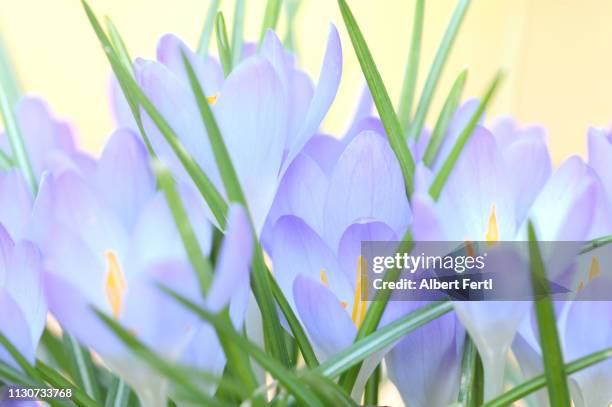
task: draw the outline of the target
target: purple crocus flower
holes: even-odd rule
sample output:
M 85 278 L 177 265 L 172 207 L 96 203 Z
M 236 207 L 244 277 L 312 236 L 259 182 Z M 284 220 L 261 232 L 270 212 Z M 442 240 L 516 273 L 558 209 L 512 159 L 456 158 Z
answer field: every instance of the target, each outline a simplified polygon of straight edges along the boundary
M 77 148 L 73 128 L 66 122 L 55 118 L 46 103 L 37 97 L 27 96 L 21 99 L 15 109 L 17 119 L 33 169 L 35 175 L 39 178 L 44 171 L 56 171 L 73 170 L 86 173 L 93 167 L 93 161 L 89 156 Z M 6 135 L 2 134 L 0 138 L 0 147 L 7 155 L 11 155 L 10 146 Z
M 268 220 L 272 226 L 267 240 L 276 278 L 304 326 L 319 357 L 325 359 L 351 344 L 362 321 L 368 304 L 361 297 L 359 265 L 361 242 L 371 240 L 395 241 L 403 234 L 411 220 L 411 212 L 405 194 L 403 179 L 397 160 L 384 137 L 374 132 L 363 132 L 351 141 L 340 156 L 329 178 L 314 159 L 305 153 L 300 154 L 288 169 L 282 182 Z M 362 385 L 358 382 L 353 395 L 358 396 Z M 380 360 L 382 354 L 369 364 L 372 369 Z
M 5 228 L 0 224 L 0 323 L 1 331 L 23 356 L 32 364 L 35 359 L 36 349 L 45 325 L 47 309 L 42 287 L 41 272 L 42 263 L 39 251 L 34 244 L 24 239 L 15 243 Z M 0 360 L 19 369 L 17 362 L 13 359 L 2 345 L 0 351 Z
M 101 355 L 105 362 L 135 388 L 144 405 L 165 405 L 166 394 L 171 390 L 164 378 L 130 352 L 94 314 L 92 306 L 111 315 L 138 338 L 165 358 L 216 374 L 221 374 L 225 361 L 222 350 L 212 328 L 159 290 L 156 284 L 163 284 L 216 312 L 229 303 L 233 321 L 237 327 L 242 325 L 249 289 L 248 266 L 252 245 L 248 220 L 242 208 L 232 206 L 228 218 L 228 229 L 213 282 L 206 299 L 202 301 L 198 281 L 189 263 L 163 193 L 157 191 L 144 146 L 130 130 L 118 130 L 111 137 L 91 176 L 85 178 L 72 171 L 49 175 L 43 179 L 34 210 L 36 227 L 33 233 L 45 256 L 45 288 L 50 310 L 64 328 Z M 179 191 L 203 252 L 208 253 L 211 243 L 211 226 L 205 215 L 201 198 L 189 189 L 183 187 Z
M 423 191 L 417 191 L 413 202 L 415 240 L 454 241 L 501 241 L 526 240 L 525 227 L 527 216 L 534 221 L 541 241 L 571 240 L 580 241 L 586 237 L 592 222 L 592 212 L 597 179 L 580 159 L 572 158 L 562 165 L 549 180 L 550 161 L 543 139 L 537 131 L 511 131 L 506 134 L 497 128 L 495 136 L 483 127 L 477 126 L 458 161 L 438 202 L 434 203 Z M 519 325 L 529 310 L 529 302 L 495 302 L 455 302 L 455 310 L 477 346 L 485 368 L 485 390 L 487 399 L 495 395 L 501 388 L 506 355 Z
M 157 61 L 136 60 L 134 68 L 139 83 L 179 137 L 182 143 L 219 189 L 223 190 L 219 173 L 181 59 L 180 50 L 184 51 L 192 63 L 210 103 L 246 196 L 257 232 L 261 231 L 283 173 L 291 162 L 317 130 L 336 94 L 342 70 L 342 57 L 339 37 L 335 27 L 331 25 L 327 47 L 318 83 L 314 88 L 309 77 L 295 66 L 295 58 L 283 48 L 273 31 L 267 31 L 260 53 L 246 57 L 225 80 L 218 63 L 211 58 L 200 58 L 177 38 L 171 35 L 163 36 L 158 45 Z M 143 115 L 145 128 L 159 157 L 168 163 L 175 173 L 187 177 L 173 153 L 147 115 Z

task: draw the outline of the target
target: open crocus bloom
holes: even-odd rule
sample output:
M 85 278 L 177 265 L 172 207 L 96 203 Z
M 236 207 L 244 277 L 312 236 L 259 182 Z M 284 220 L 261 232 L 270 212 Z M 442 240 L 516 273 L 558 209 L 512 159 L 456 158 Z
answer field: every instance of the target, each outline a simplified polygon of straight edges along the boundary
M 22 98 L 15 108 L 17 119 L 31 163 L 35 175 L 38 179 L 44 171 L 61 171 L 69 169 L 86 173 L 92 168 L 93 160 L 75 146 L 74 133 L 69 124 L 54 117 L 44 101 L 35 97 L 28 96 Z M 1 134 L 0 139 L 0 148 L 10 156 L 10 145 L 6 134 Z
M 24 240 L 15 243 L 4 227 L 0 223 L 0 323 L 1 331 L 7 338 L 30 363 L 34 362 L 37 346 L 45 325 L 47 309 L 43 293 L 41 274 L 41 260 L 39 251 L 33 243 Z M 18 368 L 18 364 L 8 353 L 5 348 L 0 347 L 0 360 Z
M 157 61 L 136 60 L 134 67 L 136 77 L 145 92 L 168 122 L 186 148 L 220 191 L 223 188 L 208 139 L 183 65 L 180 50 L 184 51 L 192 64 L 211 105 L 249 205 L 256 230 L 260 232 L 275 195 L 282 173 L 307 142 L 316 132 L 335 96 L 339 83 L 342 67 L 342 55 L 339 37 L 335 27 L 331 25 L 327 47 L 318 83 L 314 88 L 309 77 L 295 66 L 295 58 L 283 48 L 273 31 L 268 31 L 259 53 L 246 57 L 225 80 L 218 63 L 211 58 L 202 58 L 191 51 L 176 37 L 169 35 L 162 37 L 158 46 Z M 146 114 L 143 114 L 144 126 L 159 157 L 186 180 L 187 176 L 161 135 Z
M 477 126 L 458 161 L 438 202 L 434 203 L 424 192 L 417 192 L 413 203 L 415 240 L 452 241 L 484 241 L 491 245 L 498 241 L 526 240 L 525 225 L 528 217 L 533 220 L 541 241 L 567 240 L 580 242 L 587 238 L 592 220 L 595 197 L 599 181 L 579 158 L 572 158 L 563 164 L 549 180 L 550 161 L 542 138 L 533 132 L 505 134 L 494 135 L 484 128 Z M 477 346 L 485 368 L 485 389 L 487 399 L 495 395 L 501 388 L 506 355 L 518 328 L 529 309 L 529 302 L 499 301 L 490 302 L 455 302 L 456 312 Z M 528 262 L 518 262 L 517 267 L 528 268 Z M 570 259 L 577 254 L 578 248 L 575 253 L 568 253 L 564 259 Z M 556 270 L 563 270 L 563 265 L 556 261 Z M 528 159 L 517 160 L 517 155 Z
M 159 290 L 158 284 L 166 285 L 191 299 L 216 310 L 230 304 L 235 325 L 242 325 L 249 284 L 248 273 L 251 239 L 245 214 L 240 208 L 233 208 L 229 214 L 228 245 L 244 253 L 244 260 L 223 260 L 229 254 L 222 254 L 212 287 L 207 295 L 212 304 L 202 302 L 198 281 L 190 265 L 163 194 L 155 189 L 155 181 L 149 167 L 147 153 L 139 139 L 131 131 L 119 130 L 111 137 L 92 175 L 86 179 L 71 171 L 45 177 L 35 204 L 34 215 L 37 227 L 33 233 L 45 256 L 45 288 L 50 310 L 65 330 L 73 334 L 84 344 L 92 348 L 135 389 L 145 405 L 155 405 L 165 399 L 168 389 L 163 378 L 126 348 L 98 318 L 93 311 L 94 307 L 111 315 L 147 345 L 165 358 L 217 374 L 221 374 L 225 360 L 213 329 Z M 208 253 L 211 243 L 211 227 L 205 216 L 201 199 L 184 187 L 180 192 L 187 212 L 204 253 Z
M 360 253 L 362 241 L 396 241 L 402 236 L 411 219 L 411 212 L 406 198 L 402 175 L 396 159 L 386 140 L 379 133 L 363 132 L 349 144 L 339 158 L 329 179 L 316 161 L 302 153 L 287 170 L 270 215 L 270 220 L 274 225 L 268 238 L 274 273 L 280 285 L 303 324 L 313 343 L 318 356 L 324 359 L 350 345 L 364 317 L 368 302 L 362 299 L 360 276 Z

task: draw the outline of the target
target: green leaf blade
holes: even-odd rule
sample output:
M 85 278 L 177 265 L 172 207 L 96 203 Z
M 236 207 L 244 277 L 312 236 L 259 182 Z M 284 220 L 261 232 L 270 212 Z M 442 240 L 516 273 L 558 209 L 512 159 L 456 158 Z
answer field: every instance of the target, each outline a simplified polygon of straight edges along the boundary
M 406 134 L 410 123 L 412 108 L 416 86 L 420 57 L 424 15 L 424 0 L 417 0 L 415 3 L 415 9 L 413 23 L 413 28 L 410 49 L 407 63 L 406 64 L 400 99 L 398 110 L 398 114 L 400 122 Z
M 216 19 L 215 28 L 216 32 L 217 46 L 219 54 L 225 77 L 229 75 L 232 69 L 232 52 L 230 48 L 224 16 L 222 12 L 218 12 Z
M 465 128 L 459 136 L 454 146 L 435 177 L 430 187 L 429 192 L 434 201 L 438 199 L 444 186 L 450 175 L 464 147 L 467 143 L 480 118 L 489 104 L 503 78 L 503 74 L 499 72 L 489 86 L 478 107 L 470 119 Z
M 242 57 L 244 40 L 244 30 L 245 8 L 245 0 L 236 0 L 235 4 L 231 43 L 232 57 L 232 65 L 236 66 L 239 64 Z
M 373 58 L 357 23 L 348 5 L 345 0 L 338 0 L 338 4 L 360 65 L 369 87 L 374 102 L 388 136 L 389 142 L 399 162 L 403 175 L 408 197 L 410 197 L 414 188 L 414 178 L 415 164 L 412 156 L 404 139 L 401 126 L 379 72 L 374 62 Z
M 418 140 L 420 136 L 436 89 L 441 75 L 453 45 L 457 36 L 458 31 L 463 21 L 471 0 L 459 0 L 447 28 L 433 61 L 423 89 L 415 115 L 414 120 L 409 130 L 408 137 Z
M 462 364 L 461 369 L 460 388 L 458 402 L 461 406 L 468 407 L 477 407 L 482 406 L 484 394 L 484 382 L 483 367 L 476 346 L 467 333 L 465 337 Z
M 542 355 L 550 403 L 554 406 L 565 407 L 571 407 L 571 399 L 569 393 L 565 368 L 556 322 L 555 312 L 550 295 L 548 294 L 534 301 L 541 349 L 545 350 Z M 528 226 L 530 265 L 534 293 L 550 293 L 550 289 L 546 275 L 544 263 L 540 252 L 534 227 L 530 220 Z
M 220 6 L 221 0 L 210 0 L 209 8 L 208 9 L 198 44 L 197 51 L 198 55 L 205 56 L 208 52 L 209 45 L 215 21 L 215 16 Z
M 468 70 L 464 69 L 457 78 L 454 83 L 445 102 L 442 110 L 435 125 L 429 142 L 423 157 L 423 161 L 425 165 L 431 168 L 442 144 L 451 120 L 459 105 L 461 97 L 467 78 Z

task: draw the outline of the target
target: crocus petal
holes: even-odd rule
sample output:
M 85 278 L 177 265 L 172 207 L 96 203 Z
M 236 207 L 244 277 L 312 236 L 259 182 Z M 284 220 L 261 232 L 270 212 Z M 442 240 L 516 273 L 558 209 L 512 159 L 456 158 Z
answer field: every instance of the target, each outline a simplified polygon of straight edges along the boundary
M 508 146 L 503 152 L 503 156 L 508 168 L 508 174 L 511 174 L 509 180 L 512 185 L 516 199 L 516 218 L 519 222 L 523 220 L 538 194 L 550 176 L 552 169 L 551 159 L 544 139 L 536 137 L 523 137 Z
M 109 77 L 109 86 L 108 91 L 111 110 L 115 123 L 119 127 L 128 128 L 138 132 L 138 126 L 134 118 L 133 114 L 120 86 L 118 81 L 114 74 Z
M 372 131 L 382 135 L 386 135 L 386 131 L 383 126 L 381 120 L 377 117 L 372 116 L 368 116 L 361 119 L 352 126 L 345 136 L 341 139 L 344 145 L 348 145 L 356 136 L 365 131 Z
M 359 263 L 359 258 L 362 252 L 362 242 L 375 241 L 384 241 L 393 242 L 398 240 L 397 234 L 387 225 L 381 222 L 366 222 L 362 223 L 356 223 L 350 226 L 343 234 L 338 247 L 338 257 L 341 268 L 347 279 L 351 284 L 353 290 L 357 290 L 357 276 L 360 272 Z
M 320 357 L 324 360 L 347 347 L 353 342 L 356 332 L 356 328 L 347 312 L 341 305 L 340 300 L 324 285 L 304 276 L 298 276 L 293 286 L 293 294 L 299 316 L 305 327 Z
M 463 103 L 455 112 L 449 124 L 448 129 L 433 166 L 434 170 L 437 171 L 445 160 L 455 144 L 458 138 L 465 128 L 473 115 L 476 111 L 480 102 L 476 99 L 470 99 Z M 484 123 L 484 114 L 479 120 L 479 124 Z
M 30 363 L 34 363 L 35 353 L 35 342 L 32 342 L 32 335 L 29 329 L 27 320 L 21 309 L 13 297 L 4 290 L 0 288 L 0 321 L 1 331 L 16 348 Z M 0 360 L 7 363 L 15 368 L 20 369 L 18 364 L 7 351 L 3 345 L 0 349 Z
M 234 294 L 239 291 L 238 287 L 244 285 L 249 286 L 249 268 L 253 251 L 253 237 L 249 220 L 243 208 L 238 205 L 232 205 L 229 210 L 226 236 L 221 247 L 216 267 L 215 275 L 213 283 L 208 293 L 207 300 L 208 307 L 214 312 L 221 310 L 226 306 Z
M 501 153 L 492 134 L 483 127 L 477 126 L 464 148 L 454 168 L 447 181 L 440 197 L 437 209 L 440 216 L 449 219 L 453 219 L 453 222 L 443 222 L 446 235 L 450 240 L 461 241 L 467 239 L 477 241 L 484 241 L 494 214 L 497 226 L 499 240 L 510 240 L 514 238 L 516 231 L 516 225 L 512 191 L 500 181 L 508 178 Z
M 390 378 L 399 391 L 406 405 L 417 407 L 442 406 L 451 404 L 456 401 L 459 388 L 462 345 L 464 335 L 454 314 L 446 314 L 430 322 L 424 326 L 406 335 L 385 357 Z
M 605 131 L 600 129 L 590 128 L 588 134 L 589 165 L 595 170 L 601 179 L 606 190 L 610 202 L 612 202 L 612 175 L 609 169 L 609 164 L 612 159 L 612 141 L 609 140 Z
M 286 172 L 280 185 L 268 218 L 269 223 L 273 226 L 282 215 L 294 215 L 304 220 L 314 230 L 321 234 L 323 226 L 323 209 L 328 187 L 328 179 L 316 162 L 305 154 L 300 154 L 292 163 Z
M 373 101 L 371 93 L 367 84 L 364 84 L 362 88 L 361 94 L 356 107 L 355 112 L 352 119 L 349 127 L 344 137 L 346 138 L 348 134 L 356 135 L 361 131 L 356 131 L 355 127 L 364 119 L 371 116 L 373 107 Z
M 128 250 L 131 255 L 127 260 L 130 269 L 142 270 L 159 262 L 184 258 L 186 253 L 181 239 L 176 228 L 175 222 L 169 209 L 165 197 L 162 192 L 158 192 L 144 208 L 136 222 Z M 212 230 L 211 225 L 207 218 L 201 198 L 190 188 L 179 188 L 179 190 L 184 206 L 203 253 L 208 255 L 212 242 Z
M 160 38 L 157 47 L 157 60 L 168 67 L 175 75 L 183 80 L 185 84 L 189 84 L 189 80 L 186 71 L 181 54 L 182 50 L 188 59 L 193 68 L 206 95 L 214 95 L 218 94 L 223 82 L 224 78 L 223 72 L 219 63 L 212 58 L 208 57 L 203 58 L 197 55 L 186 46 L 181 39 L 172 34 L 166 34 Z
M 330 186 L 325 208 L 324 227 L 326 240 L 331 247 L 336 247 L 342 234 L 346 228 L 357 220 L 361 219 L 378 220 L 389 225 L 398 235 L 402 234 L 411 219 L 411 212 L 405 196 L 405 189 L 401 170 L 395 156 L 388 143 L 381 135 L 370 132 L 364 132 L 354 139 L 347 147 L 338 161 L 330 182 Z
M 168 123 L 184 147 L 218 188 L 222 185 L 220 177 L 203 122 L 197 110 L 193 93 L 187 84 L 167 67 L 161 63 L 137 59 L 134 68 L 136 78 L 145 93 Z M 190 178 L 151 118 L 143 110 L 142 115 L 143 125 L 154 150 L 159 158 L 165 162 L 182 181 L 189 182 Z
M 299 274 L 319 281 L 324 275 L 329 286 L 341 301 L 351 301 L 354 294 L 350 284 L 339 270 L 338 264 L 334 253 L 316 233 L 302 220 L 293 216 L 283 216 L 276 224 L 273 234 L 272 256 L 274 272 L 280 287 L 286 293 L 292 293 L 294 281 Z M 291 296 L 287 299 L 294 305 L 294 300 Z
M 31 344 L 37 344 L 39 340 L 45 325 L 47 312 L 46 302 L 44 297 L 42 284 L 41 267 L 42 266 L 40 253 L 37 247 L 30 242 L 22 241 L 15 245 L 10 263 L 6 274 L 5 289 L 18 304 L 28 324 L 31 337 Z
M 265 219 L 272 204 L 278 183 L 279 172 L 283 155 L 283 145 L 278 141 L 283 139 L 286 126 L 287 108 L 282 86 L 274 69 L 265 59 L 254 57 L 236 68 L 227 78 L 220 95 L 214 107 L 216 117 L 247 200 L 257 234 L 261 231 Z
M 118 215 L 127 229 L 131 229 L 137 216 L 147 201 L 151 198 L 155 191 L 155 181 L 148 162 L 148 154 L 143 144 L 131 130 L 121 129 L 113 133 L 105 148 L 99 161 L 95 176 L 95 182 L 98 194 Z
M 302 153 L 307 155 L 314 160 L 315 160 L 327 176 L 330 176 L 337 161 L 344 149 L 342 142 L 333 137 L 325 135 L 314 135 L 303 148 Z
M 285 168 L 299 152 L 311 136 L 315 134 L 320 124 L 330 107 L 336 95 L 339 85 L 342 72 L 342 51 L 341 44 L 338 32 L 333 23 L 330 27 L 327 46 L 317 85 L 314 91 L 310 105 L 304 121 L 295 140 L 291 145 L 285 165 Z
M 8 233 L 16 239 L 24 237 L 29 220 L 30 212 L 32 208 L 32 196 L 22 175 L 18 170 L 14 169 L 7 172 L 0 173 L 0 212 L 0 223 L 7 229 Z

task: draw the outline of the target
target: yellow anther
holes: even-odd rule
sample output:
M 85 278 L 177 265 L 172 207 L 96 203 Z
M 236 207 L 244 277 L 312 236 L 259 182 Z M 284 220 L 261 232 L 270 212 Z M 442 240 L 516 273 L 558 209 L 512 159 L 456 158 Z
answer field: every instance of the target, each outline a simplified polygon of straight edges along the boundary
M 210 105 L 213 105 L 216 101 L 218 97 L 218 95 L 211 95 L 213 96 L 209 96 L 208 95 L 207 100 Z
M 496 208 L 495 204 L 492 204 L 487 228 L 485 235 L 485 238 L 488 243 L 493 243 L 499 241 L 499 233 L 497 221 L 496 216 Z
M 469 240 L 465 240 L 466 251 L 469 257 L 475 257 L 475 251 L 472 242 Z
M 595 278 L 600 275 L 600 263 L 598 257 L 594 256 L 592 258 L 588 278 L 589 282 L 590 282 Z
M 123 301 L 123 297 L 127 289 L 127 284 L 116 254 L 112 251 L 108 251 L 104 253 L 107 263 L 107 267 L 105 279 L 105 293 L 113 315 L 117 320 L 120 315 Z
M 321 269 L 320 272 L 320 281 L 327 287 L 329 287 L 329 284 L 327 275 L 325 269 Z
M 348 304 L 348 302 L 343 300 L 344 301 L 340 301 L 340 303 L 343 308 L 347 308 Z

